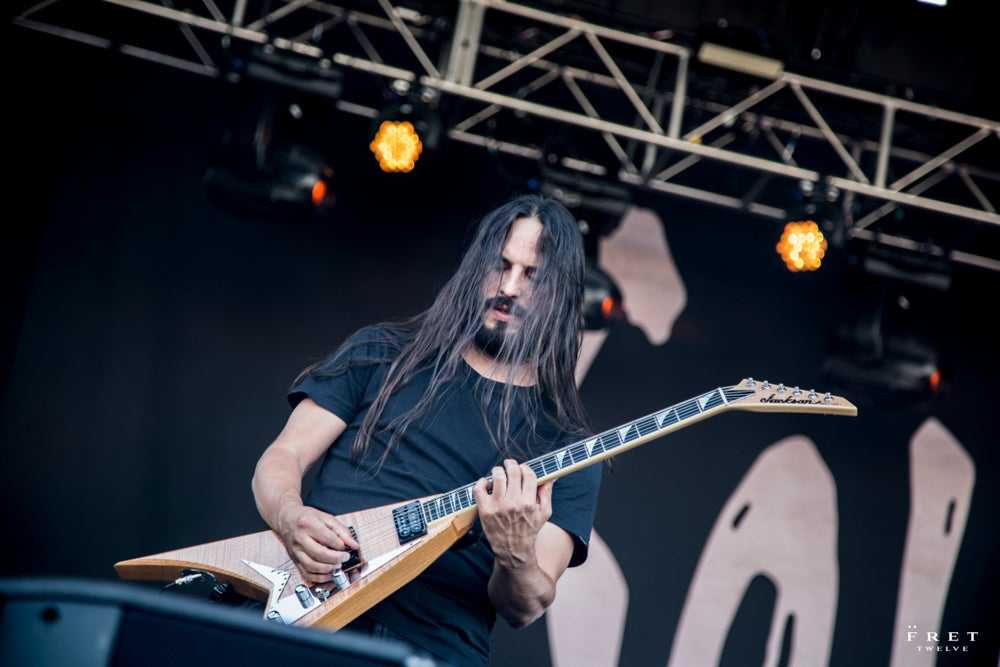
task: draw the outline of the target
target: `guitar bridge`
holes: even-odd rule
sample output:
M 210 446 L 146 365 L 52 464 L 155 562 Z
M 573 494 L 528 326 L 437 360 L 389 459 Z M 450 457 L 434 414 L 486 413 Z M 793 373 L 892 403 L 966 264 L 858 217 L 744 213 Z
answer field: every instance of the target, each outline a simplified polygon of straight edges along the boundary
M 414 501 L 405 505 L 399 507 L 393 510 L 393 518 L 397 532 L 397 536 L 400 544 L 406 543 L 424 535 L 427 533 L 426 525 L 424 521 L 420 501 Z

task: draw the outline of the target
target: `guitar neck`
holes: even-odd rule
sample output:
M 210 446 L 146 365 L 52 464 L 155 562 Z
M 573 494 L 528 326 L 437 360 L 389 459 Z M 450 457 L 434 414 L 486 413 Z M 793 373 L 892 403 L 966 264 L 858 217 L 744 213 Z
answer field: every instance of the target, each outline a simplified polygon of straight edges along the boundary
M 856 408 L 844 399 L 827 394 L 822 394 L 744 378 L 739 384 L 727 387 L 720 387 L 657 412 L 576 442 L 526 462 L 535 473 L 540 483 L 551 480 L 624 452 L 726 410 L 737 409 L 757 411 L 794 412 L 800 411 L 827 414 L 856 415 Z M 477 504 L 472 491 L 474 482 L 420 503 L 427 523 L 473 508 Z

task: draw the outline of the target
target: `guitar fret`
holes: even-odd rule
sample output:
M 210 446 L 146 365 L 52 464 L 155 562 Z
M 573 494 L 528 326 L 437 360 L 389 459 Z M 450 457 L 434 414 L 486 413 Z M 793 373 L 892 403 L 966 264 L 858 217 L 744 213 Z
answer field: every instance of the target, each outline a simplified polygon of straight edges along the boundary
M 735 402 L 754 394 L 755 392 L 751 390 L 732 388 L 723 391 L 725 403 L 730 403 Z
M 656 423 L 655 418 L 651 417 L 646 417 L 634 423 L 641 437 L 642 436 L 646 436 L 658 430 Z
M 687 401 L 676 408 L 676 411 L 682 420 L 698 415 L 701 411 L 696 400 L 691 399 Z
M 610 431 L 603 434 L 599 439 L 600 445 L 601 443 L 602 452 L 606 452 L 620 445 L 621 441 L 620 437 L 616 431 Z
M 657 420 L 660 429 L 663 429 L 678 422 L 679 418 L 675 409 L 669 409 L 658 415 Z
M 557 458 L 554 454 L 550 453 L 545 456 L 542 461 L 543 463 L 543 469 L 546 474 L 558 472 L 560 468 Z
M 540 465 L 542 472 L 542 476 L 549 474 L 551 472 L 558 472 L 558 467 L 555 463 L 553 457 L 549 456 L 546 456 L 540 459 Z
M 699 401 L 700 407 L 703 412 L 725 402 L 719 389 L 716 389 L 704 395 L 698 399 Z
M 557 452 L 555 457 L 557 466 L 560 470 L 567 466 L 564 462 L 566 457 L 568 453 L 568 450 L 561 450 Z
M 470 484 L 426 501 L 421 504 L 421 509 L 427 522 L 437 520 L 471 507 L 476 504 L 473 489 L 474 485 Z

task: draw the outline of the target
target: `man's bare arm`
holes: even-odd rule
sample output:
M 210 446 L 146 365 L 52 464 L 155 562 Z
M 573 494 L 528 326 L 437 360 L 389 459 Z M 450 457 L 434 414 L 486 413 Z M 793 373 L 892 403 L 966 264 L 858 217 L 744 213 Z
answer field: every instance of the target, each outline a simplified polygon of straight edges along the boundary
M 303 504 L 301 487 L 303 476 L 346 429 L 346 423 L 306 397 L 296 406 L 278 437 L 265 451 L 257 463 L 252 486 L 259 513 L 273 530 L 281 537 L 290 556 L 306 579 L 318 582 L 329 581 L 333 573 L 348 556 L 345 549 L 358 547 L 347 528 L 331 515 Z
M 494 468 L 492 494 L 488 493 L 488 483 L 482 478 L 474 489 L 484 530 L 495 554 L 494 569 L 489 582 L 489 597 L 497 611 L 514 628 L 524 627 L 540 617 L 555 598 L 556 584 L 568 565 L 573 552 L 572 537 L 561 528 L 548 522 L 551 512 L 552 481 L 539 486 L 534 472 L 527 466 L 519 466 L 507 460 L 503 468 Z

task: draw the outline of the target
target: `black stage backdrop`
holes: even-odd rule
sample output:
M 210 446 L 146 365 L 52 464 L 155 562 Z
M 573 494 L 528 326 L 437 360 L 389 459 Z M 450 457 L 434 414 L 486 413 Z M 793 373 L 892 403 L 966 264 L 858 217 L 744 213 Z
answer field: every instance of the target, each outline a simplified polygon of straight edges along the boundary
M 5 217 L 0 497 L 6 519 L 0 575 L 113 579 L 117 560 L 261 530 L 249 488 L 254 462 L 288 416 L 284 392 L 298 371 L 365 323 L 412 314 L 425 307 L 458 262 L 470 221 L 528 185 L 503 174 L 483 151 L 447 143 L 404 177 L 381 175 L 366 152 L 368 121 L 331 112 L 318 136 L 337 171 L 338 202 L 330 215 L 313 222 L 279 222 L 230 213 L 211 204 L 202 185 L 203 170 L 227 124 L 240 110 L 232 89 L 213 81 L 52 41 L 46 55 L 9 66 Z M 975 463 L 975 487 L 939 630 L 961 632 L 963 654 L 941 653 L 937 665 L 996 665 L 1000 632 L 1000 546 L 996 526 L 1000 469 L 994 387 L 1000 366 L 996 275 L 959 270 L 949 295 L 918 295 L 919 320 L 952 369 L 950 391 L 934 400 L 880 405 L 858 396 L 858 419 L 726 414 L 625 455 L 605 480 L 595 528 L 614 553 L 629 586 L 629 606 L 620 655 L 620 665 L 665 665 L 695 569 L 720 510 L 758 456 L 773 443 L 797 433 L 810 437 L 836 484 L 839 584 L 830 665 L 888 665 L 895 636 L 895 615 L 910 504 L 909 442 L 924 420 L 936 417 L 954 436 Z M 638 201 L 660 217 L 689 297 L 666 345 L 653 346 L 629 323 L 615 325 L 581 389 L 596 428 L 607 428 L 746 376 L 765 377 L 823 389 L 822 364 L 830 336 L 844 314 L 843 273 L 836 265 L 814 275 L 788 274 L 774 256 L 775 225 L 667 198 Z M 744 601 L 722 659 L 726 664 L 760 664 L 775 588 L 753 586 Z M 544 620 L 524 631 L 496 630 L 495 665 L 551 664 Z

